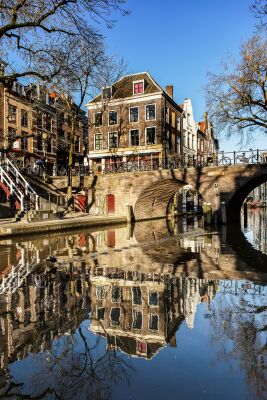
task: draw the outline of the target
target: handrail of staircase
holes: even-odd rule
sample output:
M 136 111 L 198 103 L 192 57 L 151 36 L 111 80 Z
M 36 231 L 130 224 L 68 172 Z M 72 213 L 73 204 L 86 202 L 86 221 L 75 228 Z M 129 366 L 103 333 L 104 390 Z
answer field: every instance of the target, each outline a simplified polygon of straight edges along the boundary
M 21 205 L 21 211 L 24 211 L 24 196 L 22 192 L 15 186 L 15 182 L 14 182 L 3 168 L 4 167 L 0 166 L 0 179 L 2 183 L 6 184 L 9 189 L 11 195 L 15 194 L 15 195 L 18 199 Z
M 26 195 L 31 194 L 34 196 L 35 202 L 35 209 L 38 210 L 39 210 L 39 196 L 23 176 L 14 164 L 7 158 L 5 159 L 7 170 L 7 172 L 11 171 L 11 172 L 14 176 L 16 180 L 16 183 L 20 183 L 25 189 L 25 193 Z

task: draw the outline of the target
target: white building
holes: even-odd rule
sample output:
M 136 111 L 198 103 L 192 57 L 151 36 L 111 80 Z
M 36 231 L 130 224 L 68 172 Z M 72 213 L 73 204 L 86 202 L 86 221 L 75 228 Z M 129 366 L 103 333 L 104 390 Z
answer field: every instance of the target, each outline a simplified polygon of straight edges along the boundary
M 194 120 L 192 104 L 190 99 L 186 98 L 180 106 L 183 110 L 183 124 L 182 141 L 184 158 L 187 163 L 191 159 L 196 158 L 197 154 L 197 131 L 196 124 Z

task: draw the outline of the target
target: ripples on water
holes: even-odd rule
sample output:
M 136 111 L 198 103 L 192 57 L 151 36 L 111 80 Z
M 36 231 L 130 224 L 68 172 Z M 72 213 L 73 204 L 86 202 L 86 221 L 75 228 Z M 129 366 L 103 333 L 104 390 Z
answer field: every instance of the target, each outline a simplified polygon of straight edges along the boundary
M 265 399 L 266 373 L 266 298 L 267 264 L 265 211 L 250 213 L 244 234 L 236 227 L 232 226 L 219 232 L 204 231 L 197 220 L 181 220 L 176 224 L 161 220 L 137 224 L 133 227 L 119 227 L 96 231 L 71 232 L 12 240 L 1 241 L 0 332 L 0 398 L 83 399 L 217 399 Z

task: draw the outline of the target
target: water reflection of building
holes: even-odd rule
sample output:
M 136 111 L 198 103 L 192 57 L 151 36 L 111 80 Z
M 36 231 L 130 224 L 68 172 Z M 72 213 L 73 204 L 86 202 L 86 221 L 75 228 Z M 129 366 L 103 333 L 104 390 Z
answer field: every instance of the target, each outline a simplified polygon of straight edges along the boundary
M 262 253 L 267 254 L 267 228 L 266 230 L 267 222 L 267 209 L 263 208 L 261 209 L 253 209 L 248 212 L 247 226 L 246 230 L 252 232 L 252 236 L 253 244 L 256 248 L 262 252 Z
M 130 355 L 150 359 L 163 347 L 168 344 L 172 346 L 176 345 L 175 334 L 181 322 L 185 320 L 189 328 L 193 328 L 196 308 L 201 301 L 209 301 L 215 295 L 217 288 L 217 282 L 194 278 L 175 278 L 156 272 L 151 272 L 144 266 L 140 272 L 130 268 L 120 269 L 109 267 L 100 270 L 96 269 L 91 277 L 92 320 L 90 328 L 94 333 L 106 336 L 108 347 L 117 348 Z
M 35 273 L 31 273 L 26 277 L 23 285 L 14 291 L 10 291 L 1 296 L 0 335 L 0 368 L 3 369 L 12 360 L 24 358 L 31 352 L 37 353 L 50 349 L 51 345 L 51 340 L 58 336 L 72 332 L 86 316 L 89 310 L 90 301 L 89 294 L 89 284 L 88 271 L 84 268 L 74 268 L 70 267 L 62 269 L 49 268 L 39 274 Z

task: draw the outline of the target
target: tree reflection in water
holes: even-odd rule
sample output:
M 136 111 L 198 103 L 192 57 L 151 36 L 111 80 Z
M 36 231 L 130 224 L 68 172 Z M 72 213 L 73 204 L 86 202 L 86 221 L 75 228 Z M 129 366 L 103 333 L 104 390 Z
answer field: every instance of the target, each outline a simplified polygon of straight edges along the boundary
M 251 398 L 264 400 L 264 387 L 266 380 L 264 366 L 266 321 L 264 322 L 266 287 L 252 282 L 266 279 L 266 257 L 251 245 L 235 226 L 220 236 L 199 229 L 194 225 L 186 232 L 177 225 L 170 236 L 165 221 L 150 222 L 136 225 L 133 231 L 125 227 L 94 232 L 72 233 L 46 238 L 34 238 L 18 244 L 15 240 L 6 250 L 6 257 L 3 261 L 3 279 L 0 307 L 0 397 L 18 399 L 109 399 L 119 385 L 122 395 L 131 378 L 135 381 L 134 388 L 154 386 L 153 374 L 155 366 L 160 363 L 160 371 L 157 384 L 164 389 L 164 373 L 183 346 L 197 334 L 198 350 L 207 356 L 207 369 L 215 351 L 219 360 L 233 368 L 238 364 L 238 372 L 235 382 L 240 393 L 245 385 L 240 384 L 239 378 L 245 376 L 247 386 L 251 392 Z M 189 351 L 174 366 L 187 369 L 185 359 L 190 361 L 189 371 L 199 377 L 204 368 L 197 363 L 198 356 L 188 347 Z M 176 390 L 192 384 L 169 370 L 166 389 L 173 384 Z M 210 332 L 213 346 L 202 347 L 202 338 L 209 340 Z M 211 389 L 210 375 L 206 373 L 202 378 Z M 34 258 L 36 253 L 36 264 L 23 275 Z M 152 384 L 145 380 L 145 374 L 152 375 Z M 207 303 L 208 312 L 203 311 L 202 303 Z M 162 398 L 162 392 L 158 391 L 154 398 Z M 152 360 L 147 365 L 139 359 Z M 207 322 L 212 329 L 204 331 Z M 225 374 L 224 379 L 231 379 L 230 374 Z M 87 319 L 90 311 L 91 322 Z M 190 330 L 185 331 L 185 323 Z M 133 364 L 138 374 L 134 374 Z
M 30 378 L 29 380 L 25 379 L 24 383 L 12 379 L 12 373 L 16 370 L 18 362 L 9 369 L 10 378 L 9 383 L 2 387 L 0 398 L 29 399 L 93 399 L 106 400 L 111 399 L 111 387 L 115 384 L 123 381 L 130 384 L 130 372 L 133 372 L 133 366 L 114 350 L 105 347 L 105 343 L 101 337 L 95 337 L 93 342 L 88 336 L 88 321 L 84 321 L 76 331 L 74 335 L 65 335 L 54 342 L 50 352 L 32 354 L 26 359 L 22 361 L 23 366 L 18 367 L 23 369 Z M 18 376 L 23 375 L 23 371 L 19 370 Z
M 231 286 L 234 282 L 221 282 L 221 290 L 217 296 L 216 301 L 212 302 L 209 315 L 210 319 L 211 333 L 211 340 L 216 350 L 216 354 L 217 360 L 226 362 L 232 370 L 236 370 L 236 364 L 244 373 L 245 380 L 250 393 L 251 398 L 256 395 L 258 399 L 262 400 L 266 399 L 266 388 L 267 380 L 265 364 L 267 344 L 266 346 L 267 314 L 267 306 L 262 306 L 263 300 L 261 295 L 265 293 L 249 290 L 253 285 L 252 283 L 240 283 L 241 289 L 243 288 L 243 293 L 237 292 L 236 288 L 232 291 L 224 290 L 227 286 Z

